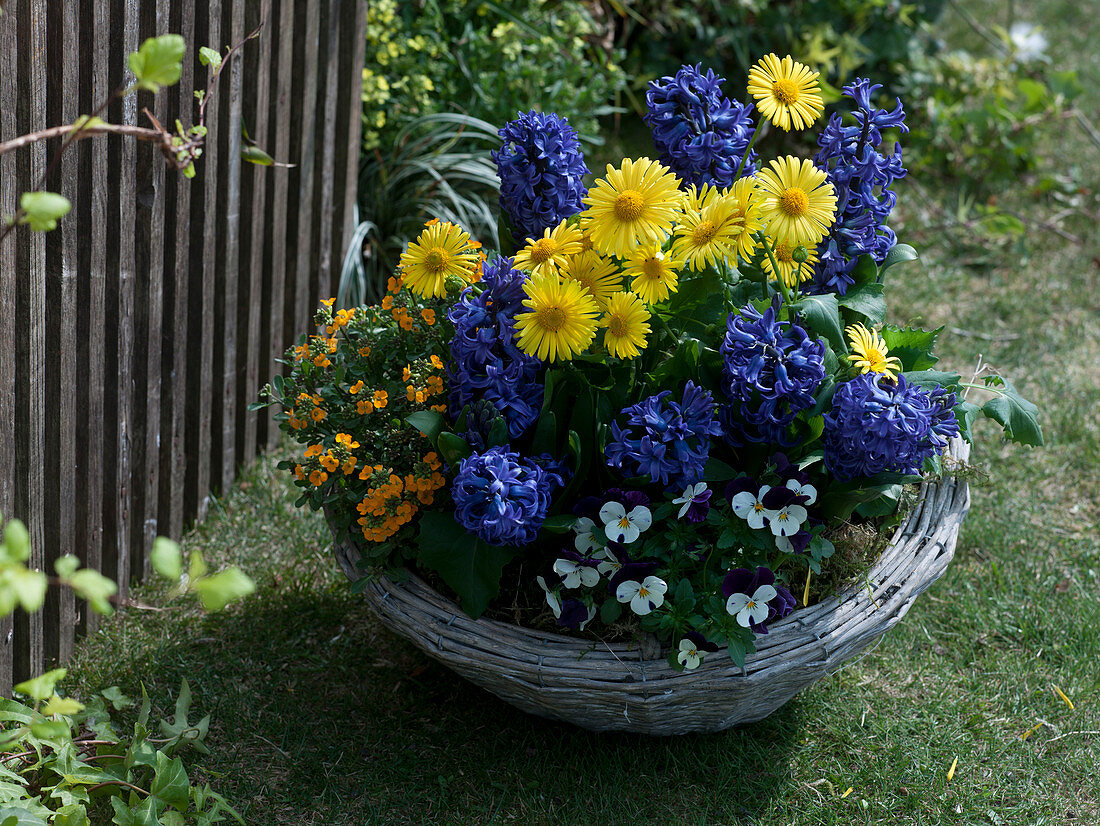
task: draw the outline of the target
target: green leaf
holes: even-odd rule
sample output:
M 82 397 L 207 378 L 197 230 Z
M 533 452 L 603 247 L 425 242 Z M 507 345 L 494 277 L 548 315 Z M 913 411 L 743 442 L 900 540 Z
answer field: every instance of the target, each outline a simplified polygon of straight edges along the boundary
M 959 374 L 933 370 L 921 370 L 912 372 L 907 371 L 902 374 L 908 383 L 917 385 L 929 390 L 941 387 L 948 389 L 957 388 L 961 378 Z
M 176 84 L 181 77 L 182 61 L 186 48 L 185 40 L 175 33 L 146 39 L 137 52 L 131 53 L 129 57 L 129 66 L 136 79 L 138 88 L 156 93 L 162 86 Z
M 606 625 L 612 624 L 620 618 L 622 611 L 622 604 L 619 603 L 616 598 L 612 597 L 602 603 L 600 610 L 600 621 Z
M 74 803 L 65 806 L 56 812 L 53 822 L 53 826 L 91 826 L 84 804 Z
M 217 50 L 207 46 L 199 47 L 199 59 L 201 64 L 205 66 L 211 66 L 215 72 L 219 69 L 223 61 L 222 55 Z
M 48 579 L 44 573 L 27 569 L 21 565 L 11 567 L 6 571 L 5 584 L 13 593 L 15 598 L 26 612 L 30 613 L 36 611 L 42 607 L 48 586 Z
M 445 421 L 442 415 L 436 411 L 424 410 L 413 413 L 406 417 L 405 421 L 424 434 L 434 445 L 445 426 Z
M 914 248 L 906 244 L 896 244 L 887 254 L 880 269 L 880 274 L 884 274 L 888 269 L 897 264 L 920 259 L 919 256 Z
M 88 601 L 91 608 L 97 613 L 106 615 L 112 613 L 113 607 L 108 599 L 119 591 L 116 583 L 94 570 L 85 568 L 78 571 L 69 578 L 69 584 L 78 595 Z
M 20 208 L 25 213 L 20 220 L 20 224 L 29 226 L 32 231 L 39 232 L 51 231 L 56 228 L 58 220 L 68 214 L 71 209 L 71 202 L 63 196 L 55 193 L 40 191 L 23 193 L 20 199 Z
M 507 423 L 503 416 L 499 416 L 494 420 L 487 438 L 487 445 L 490 447 L 498 447 L 506 445 L 509 440 L 509 436 Z
M 804 320 L 804 326 L 827 339 L 834 348 L 841 352 L 846 352 L 837 296 L 833 294 L 805 296 L 789 306 L 794 310 L 798 310 Z
M 66 676 L 67 670 L 63 668 L 58 668 L 46 672 L 30 680 L 25 681 L 14 686 L 14 691 L 37 700 L 45 700 L 54 694 L 56 684 Z
M 865 254 L 860 256 L 855 267 L 850 274 L 854 281 L 854 286 L 873 283 L 877 280 L 878 274 L 878 265 L 870 254 Z
M 182 575 L 182 558 L 179 544 L 165 537 L 157 537 L 154 542 L 151 553 L 151 563 L 153 568 L 158 574 L 174 583 L 178 583 Z
M 256 588 L 254 581 L 234 565 L 217 573 L 201 578 L 193 583 L 204 609 L 208 611 L 220 611 L 232 602 L 239 600 L 255 592 Z
M 54 565 L 56 574 L 62 579 L 68 579 L 79 568 L 80 564 L 79 558 L 72 554 L 66 554 L 56 560 Z
M 101 691 L 100 694 L 109 702 L 115 710 L 120 710 L 134 705 L 134 701 L 122 693 L 118 686 L 113 686 Z
M 1044 443 L 1042 431 L 1038 421 L 1038 409 L 1036 405 L 1020 396 L 1014 386 L 1007 380 L 1002 379 L 1004 384 L 995 390 L 1000 394 L 988 401 L 982 406 L 981 411 L 985 416 L 1001 424 L 1007 438 L 1021 444 L 1041 447 Z
M 26 809 L 18 806 L 5 806 L 0 812 L 0 826 L 47 826 L 46 822 L 41 819 Z
M 840 305 L 865 317 L 874 325 L 880 324 L 885 320 L 887 308 L 884 292 L 884 285 L 879 283 L 870 283 L 849 288 L 846 294 L 838 299 Z
M 884 516 L 894 513 L 897 509 L 903 489 L 901 485 L 890 485 L 882 490 L 877 497 L 859 503 L 854 511 L 861 516 L 871 518 Z
M 179 811 L 183 812 L 187 810 L 190 800 L 190 782 L 182 761 L 178 758 L 172 759 L 162 752 L 157 752 L 155 773 L 150 790 L 153 795 Z
M 708 458 L 703 473 L 703 479 L 709 482 L 719 482 L 731 480 L 743 474 L 724 462 L 715 458 Z
M 963 439 L 968 442 L 972 442 L 972 426 L 978 415 L 982 412 L 980 406 L 964 400 L 960 400 L 956 405 L 954 409 L 955 418 L 959 426 L 960 434 Z
M 944 328 L 942 326 L 932 331 L 910 328 L 898 328 L 887 325 L 882 329 L 881 334 L 891 356 L 896 356 L 901 362 L 903 372 L 920 371 L 929 370 L 939 359 L 932 354 L 937 338 Z
M 54 694 L 42 708 L 42 713 L 47 716 L 60 715 L 65 716 L 77 714 L 85 708 L 85 705 L 76 700 L 69 698 L 64 698 Z
M 455 434 L 445 431 L 438 435 L 437 447 L 444 460 L 451 466 L 457 466 L 460 462 L 471 454 L 472 450 L 467 442 Z
M 4 527 L 3 542 L 0 548 L 4 553 L 1 561 L 8 562 L 24 562 L 30 558 L 30 545 L 29 534 L 24 523 L 17 519 L 10 519 Z
M 254 165 L 263 166 L 274 166 L 274 160 L 271 156 L 258 146 L 244 146 L 241 151 L 241 156 L 243 160 Z
M 105 121 L 100 118 L 86 115 L 81 115 L 73 122 L 73 132 L 83 130 L 87 130 L 107 125 Z
M 542 453 L 556 453 L 557 431 L 557 420 L 554 411 L 544 411 L 539 418 L 532 439 L 532 453 L 536 455 Z
M 63 742 L 71 739 L 72 735 L 70 726 L 68 722 L 64 721 L 43 720 L 32 724 L 30 728 L 33 735 L 39 739 L 58 742 Z
M 576 522 L 578 517 L 570 514 L 562 514 L 560 515 L 552 516 L 545 519 L 541 527 L 551 533 L 563 534 L 568 532 Z
M 476 618 L 484 612 L 490 602 L 499 592 L 500 577 L 505 564 L 514 556 L 511 549 L 491 546 L 466 531 L 448 513 L 428 512 L 421 517 L 419 539 L 419 561 L 438 573 L 448 585 L 458 594 L 462 608 L 472 618 Z

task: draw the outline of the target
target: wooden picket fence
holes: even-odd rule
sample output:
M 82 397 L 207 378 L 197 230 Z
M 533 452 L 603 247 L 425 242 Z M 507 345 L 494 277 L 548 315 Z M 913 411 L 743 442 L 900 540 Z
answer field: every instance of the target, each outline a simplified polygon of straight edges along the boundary
M 71 552 L 119 583 L 122 593 L 146 572 L 153 537 L 178 537 L 189 523 L 203 518 L 211 492 L 230 487 L 240 466 L 279 438 L 271 416 L 245 410 L 277 366 L 273 360 L 308 327 L 317 299 L 334 294 L 342 257 L 353 228 L 361 123 L 361 74 L 365 51 L 366 0 L 0 0 L 0 141 L 73 120 L 96 107 L 127 78 L 127 55 L 153 34 L 180 33 L 189 45 L 181 82 L 155 96 L 142 92 L 110 107 L 107 121 L 148 125 L 141 110 L 147 107 L 162 124 L 193 123 L 196 89 L 206 88 L 209 69 L 197 61 L 198 47 L 234 44 L 262 23 L 261 32 L 224 71 L 206 117 L 211 135 L 191 181 L 168 168 L 152 144 L 111 136 L 79 140 L 63 156 L 46 187 L 69 197 L 74 208 L 55 231 L 43 235 L 20 228 L 0 246 L 0 515 L 23 519 L 32 535 L 33 565 L 51 573 L 56 557 Z M 0 690 L 69 657 L 77 634 L 95 629 L 97 620 L 65 589 L 51 588 L 43 611 L 17 615 L 0 628 Z M 19 192 L 34 188 L 57 149 L 56 141 L 0 156 L 0 214 L 15 212 Z M 247 137 L 290 168 L 242 165 L 242 123 Z

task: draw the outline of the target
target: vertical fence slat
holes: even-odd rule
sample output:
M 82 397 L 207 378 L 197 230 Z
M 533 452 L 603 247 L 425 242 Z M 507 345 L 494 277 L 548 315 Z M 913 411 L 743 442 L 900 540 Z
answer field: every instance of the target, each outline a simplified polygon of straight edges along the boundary
M 52 571 L 56 558 L 75 550 L 76 471 L 74 390 L 76 385 L 76 286 L 79 262 L 79 229 L 74 220 L 61 221 L 58 230 L 46 236 L 45 385 L 46 432 L 44 552 L 46 571 Z M 79 56 L 79 3 L 50 4 L 47 19 L 48 80 L 47 85 L 47 120 L 48 124 L 72 123 L 80 113 L 81 67 Z M 76 605 L 71 589 L 49 588 L 44 608 L 44 651 L 47 664 L 62 662 L 70 656 L 75 639 Z M 80 143 L 69 146 L 46 186 L 68 198 L 76 214 L 80 213 L 81 190 L 78 175 Z M 47 145 L 48 157 L 54 158 L 64 139 L 56 139 Z
M 186 414 L 192 408 L 188 403 L 188 310 L 190 277 L 191 182 L 175 171 L 166 177 L 165 195 L 168 211 L 165 246 L 165 333 L 162 352 L 162 384 L 161 431 L 158 522 L 158 532 L 178 539 L 183 529 L 187 458 L 185 436 Z M 167 91 L 169 124 L 179 120 L 188 127 L 192 124 L 195 101 L 193 94 L 195 62 L 192 57 L 196 52 L 194 5 L 190 0 L 172 0 L 169 21 L 170 30 L 181 35 L 187 46 L 179 86 Z
M 186 394 L 193 404 L 188 416 L 187 515 L 203 520 L 208 506 L 211 477 L 211 430 L 213 401 L 214 321 L 214 300 L 217 261 L 219 148 L 216 138 L 207 142 L 194 179 L 191 206 L 191 244 L 192 271 L 201 268 L 190 280 L 188 346 L 190 352 Z M 196 49 L 195 84 L 206 89 L 211 72 L 197 63 L 197 48 L 203 45 L 221 48 L 221 3 L 217 0 L 206 3 L 196 4 L 195 39 Z M 210 134 L 216 136 L 220 125 L 217 102 L 206 109 L 206 124 Z
M 337 97 L 339 86 L 340 62 L 339 33 L 341 0 L 326 0 L 322 3 L 321 32 L 323 47 L 319 55 L 318 80 L 319 87 L 318 104 L 320 124 L 319 133 L 320 162 L 315 189 L 314 221 L 318 228 L 313 243 L 313 259 L 316 263 L 315 280 L 319 299 L 333 296 L 337 293 L 333 280 L 334 251 L 331 244 L 334 213 L 335 170 L 334 163 L 337 122 Z
M 161 383 L 161 357 L 163 312 L 165 188 L 166 173 L 164 159 L 151 143 L 141 142 L 136 145 L 135 326 L 133 365 L 134 402 L 132 511 L 134 524 L 131 530 L 131 573 L 142 578 L 151 569 L 147 552 L 157 534 L 158 512 Z M 167 0 L 146 0 L 140 5 L 139 40 L 166 33 L 168 18 Z M 153 113 L 159 123 L 166 124 L 166 91 L 153 96 L 141 92 L 138 102 Z M 148 125 L 146 116 L 141 115 L 141 120 Z
M 355 227 L 354 223 L 362 130 L 362 95 L 361 72 L 365 60 L 367 0 L 342 0 L 339 16 L 339 70 L 337 80 L 337 105 L 333 203 L 334 217 L 330 241 L 336 277 L 339 273 Z
M 257 399 L 261 357 L 261 309 L 268 309 L 262 298 L 264 274 L 264 248 L 271 238 L 267 230 L 266 209 L 268 177 L 274 169 L 245 164 L 242 169 L 241 212 L 242 217 L 241 250 L 241 285 L 237 322 L 244 339 L 244 346 L 238 349 L 238 391 L 237 408 L 241 417 L 237 430 L 237 453 L 241 461 L 248 461 L 256 453 L 258 416 L 246 407 Z M 270 89 L 272 42 L 275 25 L 271 17 L 271 0 L 246 4 L 244 30 L 249 33 L 262 23 L 260 35 L 243 56 L 245 81 L 252 91 L 243 100 L 245 126 L 255 144 L 269 153 L 274 150 L 268 143 L 268 117 Z
M 17 332 L 16 323 L 16 261 L 14 240 L 9 236 L 0 246 L 0 354 L 6 354 L 0 361 L 0 518 L 6 520 L 14 517 L 15 499 L 15 360 L 9 356 L 15 352 Z M 16 100 L 19 93 L 18 76 L 18 36 L 13 9 L 10 5 L 7 12 L 0 20 L 0 141 L 17 137 Z M 11 214 L 15 213 L 18 197 L 16 154 L 0 155 L 0 213 Z M 12 617 L 0 618 L 0 687 L 6 694 L 12 682 L 14 655 Z
M 15 513 L 26 523 L 30 536 L 32 552 L 28 565 L 33 568 L 45 568 L 44 512 L 45 484 L 45 366 L 42 356 L 45 350 L 45 235 L 20 229 L 13 234 L 16 250 L 16 323 L 19 330 L 15 346 L 16 384 L 15 427 L 16 435 L 16 486 Z M 9 4 L 8 11 L 15 17 L 19 37 L 18 90 L 16 102 L 17 130 L 24 134 L 44 128 L 46 124 L 46 26 L 47 12 L 45 0 L 23 0 L 17 4 Z M 44 642 L 43 613 L 39 611 L 28 615 L 20 611 L 15 614 L 15 664 L 13 678 L 18 681 L 44 670 Z M 30 182 L 26 189 L 36 188 L 46 170 L 46 145 L 39 143 L 18 153 L 17 173 L 21 181 Z
M 293 310 L 287 304 L 294 294 L 288 262 L 291 258 L 289 245 L 292 229 L 289 219 L 289 196 L 291 180 L 296 177 L 290 169 L 281 167 L 273 170 L 270 228 L 272 241 L 265 255 L 265 268 L 267 272 L 266 305 L 269 309 L 265 316 L 267 352 L 264 361 L 272 373 L 279 367 L 274 361 L 282 354 L 285 340 L 293 335 Z M 277 10 L 276 42 L 272 49 L 276 55 L 275 90 L 270 109 L 271 121 L 279 127 L 274 140 L 274 157 L 281 162 L 293 162 L 293 141 L 291 128 L 293 107 L 294 51 L 294 0 L 274 0 L 272 13 L 273 19 Z M 268 408 L 261 422 L 265 443 L 270 449 L 279 442 L 279 429 L 273 417 L 279 411 L 273 406 Z

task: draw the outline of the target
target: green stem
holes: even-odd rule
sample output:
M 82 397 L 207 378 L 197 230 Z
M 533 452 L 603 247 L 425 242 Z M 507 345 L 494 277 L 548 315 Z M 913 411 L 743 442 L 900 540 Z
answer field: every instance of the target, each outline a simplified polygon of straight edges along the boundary
M 673 333 L 673 332 L 666 322 L 658 313 L 655 312 L 650 315 L 660 326 L 665 333 L 669 336 L 672 341 L 678 343 L 679 341 L 679 337 Z
M 758 239 L 763 245 L 772 266 L 777 285 L 784 298 L 784 303 L 791 304 L 791 299 L 790 292 L 786 286 L 781 276 L 777 261 L 772 246 L 768 242 L 766 237 L 761 233 L 756 234 Z M 765 285 L 764 298 L 767 298 L 766 286 L 767 280 L 765 277 Z
M 754 131 L 740 161 L 737 171 L 733 178 L 734 182 L 740 179 L 750 153 L 760 133 L 760 127 L 758 126 Z

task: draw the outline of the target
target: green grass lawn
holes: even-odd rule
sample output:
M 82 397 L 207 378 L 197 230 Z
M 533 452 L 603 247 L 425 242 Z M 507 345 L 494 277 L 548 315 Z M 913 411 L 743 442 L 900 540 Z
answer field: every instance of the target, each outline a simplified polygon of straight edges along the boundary
M 184 605 L 161 612 L 129 609 L 79 646 L 68 687 L 78 696 L 115 683 L 132 695 L 143 685 L 160 708 L 170 708 L 181 677 L 189 678 L 197 710 L 212 715 L 209 756 L 193 754 L 190 765 L 237 806 L 250 824 L 493 823 L 542 824 L 1082 824 L 1100 824 L 1100 289 L 1097 221 L 1079 220 L 1066 228 L 1086 241 L 1081 247 L 1039 230 L 1025 259 L 1001 253 L 978 270 L 904 208 L 909 192 L 901 185 L 900 240 L 919 236 L 923 263 L 893 270 L 892 321 L 950 327 L 939 345 L 943 365 L 966 374 L 979 352 L 1044 407 L 1047 447 L 1038 451 L 1000 445 L 992 427 L 981 427 L 972 458 L 987 470 L 991 483 L 977 488 L 952 567 L 875 650 L 807 690 L 763 723 L 715 735 L 662 739 L 590 733 L 528 717 L 452 675 L 380 627 L 336 571 L 321 518 L 294 510 L 287 480 L 270 459 L 256 463 L 185 542 L 215 562 L 239 564 L 258 580 L 259 593 L 223 614 L 206 616 Z M 1090 46 L 1088 4 L 1045 2 L 1043 16 L 1055 63 L 1076 68 L 1087 88 L 1080 109 L 1100 113 L 1100 58 Z M 1050 124 L 1049 162 L 1075 171 L 1095 213 L 1100 177 L 1100 153 L 1073 124 Z M 1004 194 L 1017 212 L 1043 214 L 1027 192 Z M 145 585 L 134 596 L 155 602 L 158 589 Z

